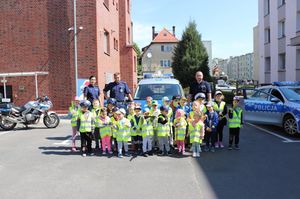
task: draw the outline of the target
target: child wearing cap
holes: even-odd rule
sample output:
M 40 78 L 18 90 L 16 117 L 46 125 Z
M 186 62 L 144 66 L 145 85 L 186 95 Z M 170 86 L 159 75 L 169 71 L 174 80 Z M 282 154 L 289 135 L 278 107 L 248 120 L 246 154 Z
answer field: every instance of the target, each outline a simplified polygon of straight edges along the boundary
M 175 133 L 175 139 L 177 144 L 178 152 L 183 154 L 184 152 L 185 154 L 185 143 L 184 143 L 186 132 L 187 123 L 185 119 L 185 112 L 183 110 L 179 109 L 176 112 L 174 121 Z
M 233 139 L 235 143 L 235 149 L 240 150 L 239 143 L 240 128 L 242 128 L 243 124 L 243 113 L 242 109 L 238 106 L 239 102 L 239 97 L 237 96 L 236 95 L 233 99 L 233 108 L 230 108 L 228 112 L 228 116 L 229 136 L 229 145 L 228 149 L 230 150 L 232 149 Z
M 130 121 L 131 123 L 131 134 L 133 142 L 134 149 L 136 154 L 141 154 L 142 152 L 142 137 L 141 135 L 142 121 L 143 123 L 142 116 L 141 108 L 138 104 L 134 109 L 135 114 L 134 115 Z
M 82 155 L 84 158 L 87 154 L 92 155 L 93 155 L 92 148 L 92 133 L 94 129 L 94 115 L 88 110 L 90 105 L 90 102 L 86 100 L 84 100 L 84 101 L 80 103 L 81 109 L 80 113 L 79 111 L 77 122 L 80 134 L 81 140 L 81 147 Z
M 111 125 L 112 123 L 112 129 L 111 127 L 112 133 L 112 146 L 116 153 L 117 151 L 118 153 L 117 139 L 116 141 L 117 127 L 116 129 L 117 125 L 116 127 L 118 120 L 118 116 L 117 111 L 118 113 L 119 109 L 118 107 L 115 107 L 112 111 L 113 116 L 110 119 Z
M 167 116 L 168 118 L 169 130 L 168 128 L 170 136 L 169 137 L 170 146 L 173 148 L 174 138 L 173 131 L 174 133 L 173 124 L 173 119 L 174 117 L 172 108 L 170 106 L 170 99 L 166 96 L 162 98 L 162 102 L 163 106 L 167 107 L 168 108 L 168 112 Z
M 111 134 L 112 136 L 111 128 L 111 124 L 110 119 L 107 115 L 107 108 L 101 108 L 100 112 L 100 116 L 96 118 L 96 124 L 98 125 L 101 139 L 102 153 L 102 155 L 106 155 L 106 149 L 109 154 L 112 154 L 111 147 Z
M 147 157 L 148 153 L 150 155 L 154 154 L 152 152 L 152 139 L 154 134 L 153 129 L 153 120 L 154 118 L 150 116 L 150 110 L 147 108 L 145 108 L 143 117 L 141 118 L 143 119 L 141 132 L 143 140 L 143 156 L 146 157 Z
M 147 108 L 150 110 L 151 110 L 152 106 L 152 102 L 153 98 L 151 96 L 147 96 L 146 99 L 146 104 L 144 105 L 144 109 Z
M 77 134 L 77 122 L 78 114 L 80 110 L 80 108 L 79 104 L 80 100 L 79 97 L 76 96 L 74 100 L 74 101 L 71 102 L 71 106 L 69 108 L 69 112 L 71 116 L 71 120 L 72 134 L 72 147 L 71 149 L 73 152 L 76 151 L 76 142 L 75 142 Z
M 206 152 L 210 150 L 211 152 L 215 152 L 215 145 L 214 147 L 215 142 L 216 132 L 216 128 L 218 124 L 218 116 L 216 112 L 214 111 L 213 106 L 211 102 L 207 102 L 206 106 L 208 110 L 206 114 L 205 125 L 205 143 L 206 141 L 205 152 Z
M 200 145 L 202 142 L 204 135 L 204 130 L 205 126 L 201 119 L 202 119 L 202 113 L 200 112 L 195 112 L 191 121 L 189 122 L 188 127 L 188 134 L 190 138 L 190 142 L 192 145 L 193 157 L 200 157 L 200 154 L 201 150 Z
M 158 107 L 158 103 L 157 100 L 153 100 L 152 103 L 152 108 L 150 110 L 150 117 L 151 115 L 154 119 L 153 120 L 153 126 L 154 134 L 152 144 L 152 146 L 157 146 L 158 142 L 157 135 L 157 120 L 160 113 L 160 111 Z
M 223 101 L 224 97 L 221 91 L 216 91 L 214 100 L 213 105 L 214 110 L 217 112 L 218 116 L 218 124 L 216 130 L 216 137 L 215 148 L 224 148 L 224 146 L 222 142 L 223 140 L 223 131 L 224 127 L 227 123 L 226 114 L 227 116 L 227 109 L 226 102 Z
M 96 118 L 100 116 L 100 101 L 98 99 L 94 99 L 92 103 L 93 104 L 92 109 L 91 111 L 94 116 L 94 118 Z M 95 149 L 98 150 L 100 148 L 99 144 L 100 142 L 99 127 L 97 122 L 95 122 L 95 128 L 93 133 L 95 142 Z
M 121 108 L 118 112 L 117 110 L 118 117 L 118 120 L 116 125 L 117 129 L 116 137 L 118 145 L 118 157 L 121 158 L 123 157 L 122 153 L 122 149 L 124 146 L 125 156 L 129 157 L 130 156 L 128 152 L 128 142 L 131 141 L 131 135 L 130 130 L 131 124 L 129 120 L 125 117 L 126 113 L 125 109 Z
M 160 109 L 161 113 L 158 117 L 157 124 L 157 135 L 159 144 L 160 152 L 161 150 L 161 155 L 166 155 L 170 153 L 170 148 L 169 137 L 170 135 L 168 119 L 168 108 L 165 106 L 161 106 Z
M 205 101 L 206 97 L 204 93 L 199 93 L 195 95 L 195 101 L 199 102 L 199 110 L 201 111 L 203 115 L 206 114 L 207 110 L 206 106 L 205 105 Z

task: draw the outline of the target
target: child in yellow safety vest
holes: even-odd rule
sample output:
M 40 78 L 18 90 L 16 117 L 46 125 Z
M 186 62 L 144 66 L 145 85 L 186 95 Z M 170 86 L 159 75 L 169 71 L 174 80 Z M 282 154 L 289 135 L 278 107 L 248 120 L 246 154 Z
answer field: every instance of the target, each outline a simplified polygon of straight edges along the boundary
M 118 121 L 118 113 L 119 109 L 120 108 L 116 107 L 114 109 L 113 107 L 112 114 L 113 115 L 110 119 L 110 121 L 112 125 L 112 140 L 111 144 L 112 142 L 112 147 L 115 151 L 116 153 L 118 150 L 116 136 L 117 138 L 117 130 L 116 126 Z
M 228 149 L 231 150 L 232 148 L 233 140 L 234 138 L 235 144 L 235 149 L 238 150 L 240 149 L 239 144 L 239 140 L 240 128 L 242 128 L 243 124 L 243 113 L 242 109 L 238 106 L 239 102 L 239 97 L 237 96 L 236 95 L 233 99 L 233 108 L 230 108 L 228 112 L 228 116 L 229 136 L 229 145 Z
M 87 100 L 83 100 L 85 101 L 80 102 L 81 111 L 79 112 L 77 121 L 81 139 L 81 147 L 82 155 L 84 158 L 87 154 L 92 155 L 93 155 L 92 148 L 92 133 L 94 129 L 94 116 L 88 109 L 90 105 L 90 102 Z
M 98 117 L 100 116 L 100 101 L 98 99 L 94 99 L 92 103 L 93 104 L 92 108 L 93 107 L 91 111 L 96 119 Z M 95 128 L 93 133 L 95 142 L 95 149 L 98 150 L 100 149 L 100 145 L 99 144 L 100 142 L 99 127 L 97 122 L 95 122 Z
M 226 102 L 223 101 L 224 96 L 223 95 L 221 91 L 216 91 L 215 95 L 215 99 L 213 103 L 213 109 L 217 112 L 218 116 L 218 120 L 219 120 L 218 124 L 216 128 L 216 137 L 215 148 L 224 148 L 224 146 L 222 142 L 223 140 L 223 131 L 224 127 L 227 123 L 226 114 L 227 116 L 227 109 Z
M 200 111 L 200 103 L 198 101 L 194 101 L 192 105 L 192 110 L 193 111 L 189 112 L 188 120 L 187 118 L 188 122 L 191 122 L 194 118 L 195 113 L 203 113 L 201 112 Z
M 74 100 L 74 101 L 71 102 L 71 106 L 69 108 L 69 112 L 71 115 L 71 119 L 72 135 L 72 149 L 71 149 L 74 153 L 76 150 L 76 143 L 77 129 L 77 122 L 78 114 L 80 110 L 80 108 L 79 104 L 80 100 L 79 97 L 76 96 Z
M 139 105 L 136 105 L 134 108 L 135 113 L 133 117 L 130 122 L 131 122 L 131 129 L 132 143 L 134 147 L 135 153 L 141 155 L 142 153 L 142 137 L 141 133 L 142 123 L 143 122 L 141 108 Z
M 169 139 L 170 133 L 169 129 L 168 116 L 168 107 L 164 106 L 161 106 L 160 109 L 161 113 L 158 117 L 157 124 L 157 135 L 159 144 L 160 152 L 161 150 L 161 155 L 166 155 L 170 154 L 170 146 Z
M 121 158 L 123 157 L 122 152 L 122 148 L 124 145 L 125 156 L 129 157 L 130 156 L 128 152 L 128 142 L 131 141 L 131 136 L 130 129 L 131 125 L 129 120 L 125 117 L 126 113 L 125 109 L 121 108 L 118 112 L 117 110 L 118 118 L 118 120 L 116 126 L 117 130 L 116 137 L 118 145 L 118 157 Z
M 205 132 L 204 128 L 204 124 L 202 121 L 202 113 L 195 112 L 195 113 L 193 116 L 193 120 L 190 121 L 188 127 L 188 134 L 190 137 L 190 143 L 192 143 L 193 158 L 194 157 L 200 157 L 201 147 L 200 149 L 200 144 L 201 144 L 204 137 L 204 132 Z
M 175 139 L 177 144 L 178 152 L 183 154 L 184 152 L 185 154 L 185 144 L 184 140 L 185 140 L 186 131 L 187 123 L 185 119 L 185 114 L 184 110 L 180 109 L 179 108 L 176 112 L 174 121 L 175 133 Z
M 101 136 L 102 155 L 106 155 L 106 149 L 109 154 L 112 154 L 111 147 L 111 138 L 112 134 L 111 129 L 111 123 L 110 119 L 107 115 L 107 108 L 101 108 L 99 117 L 97 117 L 96 123 L 98 124 L 99 128 L 100 138 Z
M 141 132 L 143 140 L 143 156 L 147 157 L 147 155 L 153 155 L 152 146 L 152 139 L 154 134 L 153 129 L 153 120 L 154 118 L 150 116 L 150 112 L 149 108 L 145 108 L 144 113 L 142 125 L 142 129 Z

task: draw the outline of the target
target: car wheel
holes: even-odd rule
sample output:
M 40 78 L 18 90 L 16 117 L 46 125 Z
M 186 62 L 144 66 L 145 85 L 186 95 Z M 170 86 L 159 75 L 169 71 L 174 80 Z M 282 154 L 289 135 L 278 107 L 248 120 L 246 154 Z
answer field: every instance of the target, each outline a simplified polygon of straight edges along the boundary
M 297 134 L 298 130 L 297 129 L 297 124 L 295 119 L 293 118 L 295 117 L 290 116 L 286 116 L 284 119 L 283 123 L 283 127 L 285 132 L 286 133 L 290 135 L 294 135 Z

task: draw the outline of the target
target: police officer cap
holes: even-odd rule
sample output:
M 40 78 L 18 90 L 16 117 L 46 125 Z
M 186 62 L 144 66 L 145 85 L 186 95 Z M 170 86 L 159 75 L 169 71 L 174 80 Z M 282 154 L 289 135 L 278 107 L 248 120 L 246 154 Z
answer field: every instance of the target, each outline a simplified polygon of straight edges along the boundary
M 207 98 L 206 97 L 204 93 L 197 93 L 194 98 L 196 100 L 200 98 L 203 99 Z
M 118 107 L 114 107 L 112 110 L 112 112 L 116 112 L 120 110 L 119 109 Z
M 108 104 L 112 104 L 115 105 L 116 103 L 116 99 L 112 98 L 109 98 L 107 101 Z
M 82 107 L 89 107 L 91 105 L 90 101 L 86 100 L 82 100 L 79 105 Z
M 163 102 L 168 101 L 166 102 L 170 101 L 168 97 L 166 96 L 162 98 L 162 99 Z
M 144 111 L 144 113 L 149 113 L 150 111 L 150 109 L 149 108 L 145 108 Z
M 164 105 L 163 104 L 160 108 L 160 111 L 168 111 L 168 107 Z
M 176 95 L 172 97 L 172 100 L 180 100 L 181 98 L 181 96 L 180 95 Z
M 124 108 L 120 108 L 119 111 L 121 113 L 124 115 L 126 115 L 126 112 Z

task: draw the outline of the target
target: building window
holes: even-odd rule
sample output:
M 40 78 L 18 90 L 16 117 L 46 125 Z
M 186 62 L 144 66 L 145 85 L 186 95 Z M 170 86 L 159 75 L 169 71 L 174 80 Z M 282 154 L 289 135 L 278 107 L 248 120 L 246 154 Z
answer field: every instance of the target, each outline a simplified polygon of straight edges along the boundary
M 270 14 L 270 0 L 264 0 L 264 14 L 265 16 Z
M 161 45 L 161 51 L 164 52 L 171 52 L 173 49 L 171 45 Z
M 278 0 L 278 7 L 280 7 L 285 4 L 285 0 Z
M 270 28 L 266 28 L 265 31 L 265 44 L 270 43 Z
M 266 57 L 265 60 L 265 72 L 270 72 L 271 70 L 271 58 L 270 57 Z
M 110 53 L 110 39 L 109 32 L 105 30 L 104 31 L 104 53 L 109 55 Z
M 114 49 L 118 51 L 118 41 L 115 37 L 114 40 Z
M 164 45 L 161 45 L 161 51 L 164 52 Z
M 105 7 L 109 10 L 109 0 L 104 0 L 103 3 Z
M 299 69 L 300 69 L 300 49 L 297 49 L 296 54 L 296 68 Z
M 300 11 L 298 12 L 297 13 L 297 32 L 300 31 Z
M 160 66 L 163 67 L 171 67 L 171 60 L 160 60 Z
M 285 69 L 286 59 L 286 54 L 284 53 L 280 54 L 279 53 L 278 60 L 278 69 L 280 70 Z
M 278 38 L 286 37 L 285 36 L 285 21 L 280 21 L 278 24 Z
M 130 0 L 127 0 L 127 12 L 130 13 Z
M 131 44 L 131 34 L 129 26 L 128 29 L 128 44 Z

